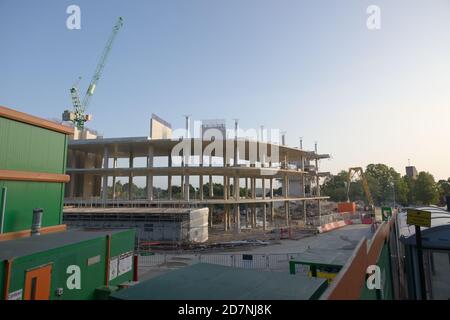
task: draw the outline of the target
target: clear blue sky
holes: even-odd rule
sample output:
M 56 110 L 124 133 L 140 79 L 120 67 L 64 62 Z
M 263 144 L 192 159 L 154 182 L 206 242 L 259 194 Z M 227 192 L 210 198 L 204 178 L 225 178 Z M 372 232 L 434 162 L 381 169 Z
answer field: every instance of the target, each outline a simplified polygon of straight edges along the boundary
M 62 111 L 70 106 L 69 88 L 79 75 L 83 77 L 80 87 L 84 93 L 113 24 L 118 16 L 124 16 L 125 22 L 112 51 L 90 106 L 94 119 L 89 126 L 108 136 L 148 136 L 150 114 L 154 112 L 172 123 L 175 128 L 184 126 L 182 114 L 189 113 L 196 119 L 225 118 L 232 126 L 232 118 L 240 118 L 241 128 L 256 128 L 262 125 L 287 131 L 287 143 L 298 146 L 298 137 L 303 135 L 305 147 L 312 148 L 315 140 L 319 141 L 319 151 L 333 154 L 332 160 L 321 161 L 322 169 L 333 172 L 353 166 L 383 162 L 403 173 L 409 157 L 419 170 L 430 171 L 437 179 L 450 177 L 449 125 L 450 121 L 450 2 L 445 0 L 423 1 L 342 0 L 338 1 L 260 0 L 100 1 L 44 1 L 0 0 L 0 104 L 47 118 L 59 118 Z M 381 7 L 381 30 L 371 31 L 366 28 L 366 7 L 372 3 Z M 81 30 L 67 30 L 66 25 L 66 7 L 74 3 L 81 7 Z

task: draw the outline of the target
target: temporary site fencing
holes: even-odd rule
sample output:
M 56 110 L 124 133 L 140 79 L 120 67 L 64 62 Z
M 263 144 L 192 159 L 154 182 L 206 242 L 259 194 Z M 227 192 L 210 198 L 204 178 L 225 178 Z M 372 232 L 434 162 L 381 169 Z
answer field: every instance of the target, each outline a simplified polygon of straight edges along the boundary
M 178 268 L 198 263 L 205 263 L 242 268 L 261 270 L 272 271 L 289 272 L 289 261 L 298 259 L 300 253 L 287 253 L 265 254 L 181 254 L 153 254 L 149 255 L 145 253 L 141 253 L 139 256 L 139 267 L 164 268 L 170 268 L 168 269 Z M 299 268 L 298 272 L 303 272 Z

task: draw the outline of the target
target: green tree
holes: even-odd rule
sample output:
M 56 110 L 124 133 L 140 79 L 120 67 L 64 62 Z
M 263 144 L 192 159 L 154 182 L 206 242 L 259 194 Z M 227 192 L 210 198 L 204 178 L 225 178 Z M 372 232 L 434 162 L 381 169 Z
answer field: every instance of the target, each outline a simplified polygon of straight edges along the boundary
M 346 191 L 347 187 L 347 171 L 341 171 L 336 175 L 332 175 L 326 178 L 326 179 L 321 187 L 321 193 L 330 196 L 330 200 L 338 202 L 346 201 L 347 199 Z
M 437 204 L 439 199 L 439 190 L 438 186 L 435 181 L 433 176 L 430 173 L 421 171 L 418 175 L 416 180 L 414 183 L 413 193 L 414 191 L 414 197 L 416 204 L 427 205 L 433 204 Z
M 402 204 L 400 205 L 406 206 L 410 203 L 409 200 L 410 189 L 406 181 L 399 174 L 395 181 L 395 190 L 396 202 Z
M 440 180 L 437 182 L 439 193 L 439 205 L 444 205 L 446 204 L 446 200 L 445 198 L 446 196 L 450 196 L 450 178 L 446 179 L 448 180 Z
M 384 164 L 369 164 L 366 168 L 365 172 L 367 177 L 372 196 L 376 205 L 379 205 L 393 202 L 395 183 L 400 179 L 400 175 L 393 168 L 388 166 Z

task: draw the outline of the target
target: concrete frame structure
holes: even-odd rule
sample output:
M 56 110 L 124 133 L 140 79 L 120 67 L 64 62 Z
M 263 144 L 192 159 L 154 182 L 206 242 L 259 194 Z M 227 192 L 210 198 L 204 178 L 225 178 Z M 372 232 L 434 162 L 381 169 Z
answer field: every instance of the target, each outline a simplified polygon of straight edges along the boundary
M 267 215 L 273 224 L 275 215 L 275 203 L 284 204 L 284 226 L 290 226 L 290 202 L 301 202 L 303 206 L 303 215 L 306 223 L 306 201 L 317 201 L 320 216 L 320 202 L 329 198 L 320 195 L 319 178 L 329 173 L 317 171 L 319 159 L 329 158 L 329 154 L 322 154 L 281 145 L 236 138 L 223 141 L 223 153 L 216 149 L 207 156 L 205 151 L 212 142 L 208 140 L 188 138 L 178 140 L 172 139 L 151 139 L 147 137 L 134 137 L 130 138 L 107 138 L 88 140 L 73 140 L 69 142 L 68 166 L 67 172 L 71 177 L 71 182 L 66 191 L 65 205 L 86 205 L 107 207 L 111 206 L 172 207 L 209 207 L 209 225 L 212 226 L 217 207 L 223 208 L 223 225 L 225 231 L 230 230 L 234 223 L 234 232 L 241 232 L 241 209 L 244 209 L 245 225 L 257 226 L 257 208 L 261 209 L 263 220 L 263 229 L 267 227 Z M 115 199 L 115 191 L 110 199 L 107 190 L 109 177 L 112 177 L 114 189 L 117 177 L 127 177 L 130 187 L 135 177 L 146 177 L 147 199 L 135 199 L 130 188 L 128 199 Z M 155 199 L 153 189 L 153 178 L 157 176 L 167 177 L 167 199 Z M 204 194 L 205 178 L 209 186 L 213 181 L 213 176 L 223 176 L 224 192 L 222 196 L 214 195 L 213 188 L 209 188 L 209 194 Z M 186 143 L 187 149 L 183 149 L 180 153 L 182 160 L 180 166 L 173 166 L 172 156 L 174 148 L 181 143 Z M 194 199 L 190 198 L 190 177 L 199 177 L 199 196 Z M 178 175 L 181 179 L 181 199 L 174 199 L 172 181 Z M 154 167 L 154 157 L 166 157 L 168 166 L 163 167 Z M 190 155 L 199 158 L 198 165 L 191 165 L 183 153 L 191 149 Z M 144 167 L 134 167 L 134 159 L 138 157 L 145 157 L 148 164 Z M 283 192 L 281 197 L 274 196 L 274 186 L 276 182 L 281 182 Z M 119 158 L 129 158 L 129 167 L 116 167 Z M 221 166 L 212 165 L 211 158 L 223 158 Z M 278 162 L 274 163 L 271 153 L 274 147 L 278 153 Z M 257 180 L 262 182 L 261 194 L 257 196 Z M 256 157 L 248 150 L 258 150 Z M 209 158 L 209 165 L 203 165 L 205 158 Z M 260 149 L 267 150 L 267 153 L 259 153 Z M 111 158 L 114 166 L 108 167 Z M 243 178 L 245 185 L 240 185 Z M 240 195 L 244 188 L 244 196 Z

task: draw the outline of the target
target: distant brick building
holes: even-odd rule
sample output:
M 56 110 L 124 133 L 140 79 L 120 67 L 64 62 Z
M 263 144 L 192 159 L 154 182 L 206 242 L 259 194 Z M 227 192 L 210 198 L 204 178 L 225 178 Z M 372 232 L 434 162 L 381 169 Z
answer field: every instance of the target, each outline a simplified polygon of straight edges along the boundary
M 418 174 L 417 170 L 415 166 L 406 166 L 406 175 L 411 178 L 416 179 Z

